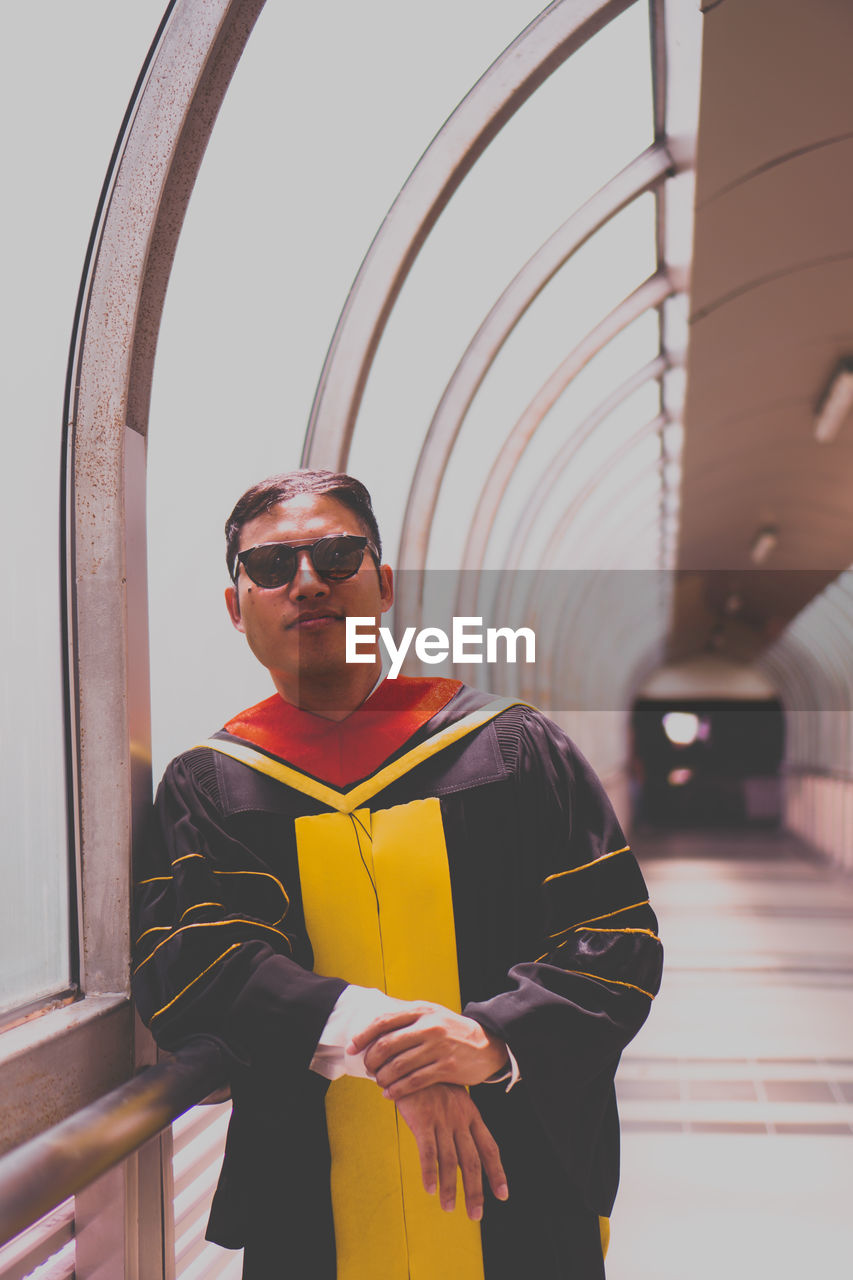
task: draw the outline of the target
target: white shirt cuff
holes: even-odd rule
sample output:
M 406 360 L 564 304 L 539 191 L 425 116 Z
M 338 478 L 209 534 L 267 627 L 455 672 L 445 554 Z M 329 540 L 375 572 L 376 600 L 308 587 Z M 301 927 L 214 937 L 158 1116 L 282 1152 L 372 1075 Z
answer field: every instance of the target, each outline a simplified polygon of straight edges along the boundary
M 509 1067 L 500 1073 L 496 1073 L 486 1079 L 483 1083 L 489 1084 L 506 1082 L 506 1090 L 507 1094 L 521 1078 L 520 1070 L 516 1058 L 507 1044 L 506 1048 L 509 1061 Z
M 401 1003 L 375 988 L 366 988 L 352 984 L 341 993 L 323 1029 L 314 1055 L 309 1065 L 312 1070 L 330 1080 L 346 1075 L 372 1080 L 364 1065 L 364 1052 L 349 1055 L 345 1051 L 346 1045 L 375 1019 L 383 1015 L 399 1011 Z
M 316 1050 L 309 1065 L 311 1070 L 330 1080 L 346 1075 L 364 1079 L 373 1079 L 364 1066 L 364 1051 L 357 1054 L 346 1054 L 345 1049 L 352 1039 L 378 1017 L 399 1011 L 401 1002 L 376 988 L 366 988 L 351 983 L 340 995 L 321 1033 Z M 507 1047 L 509 1068 L 488 1078 L 484 1083 L 506 1083 L 506 1093 L 522 1078 L 514 1053 Z

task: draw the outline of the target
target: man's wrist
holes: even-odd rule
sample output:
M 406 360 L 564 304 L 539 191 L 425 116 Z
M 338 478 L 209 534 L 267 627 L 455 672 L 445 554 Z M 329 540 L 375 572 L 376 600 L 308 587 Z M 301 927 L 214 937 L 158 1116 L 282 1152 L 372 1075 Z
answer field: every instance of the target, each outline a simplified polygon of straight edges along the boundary
M 311 1069 L 329 1079 L 335 1079 L 343 1075 L 370 1078 L 364 1066 L 364 1054 L 346 1054 L 345 1048 L 355 1034 L 377 1017 L 398 1007 L 399 1003 L 378 989 L 349 984 L 341 994 L 324 1027 L 310 1065 Z
M 488 1042 L 487 1051 L 489 1058 L 487 1065 L 492 1067 L 485 1079 L 489 1081 L 502 1076 L 509 1071 L 510 1067 L 509 1051 L 505 1041 L 499 1036 L 485 1028 L 482 1028 Z
M 510 1091 L 521 1079 L 521 1073 L 516 1059 L 510 1047 L 502 1037 L 488 1028 L 480 1024 L 484 1033 L 489 1041 L 490 1047 L 496 1050 L 501 1056 L 501 1064 L 480 1082 L 487 1084 L 506 1083 L 506 1092 Z

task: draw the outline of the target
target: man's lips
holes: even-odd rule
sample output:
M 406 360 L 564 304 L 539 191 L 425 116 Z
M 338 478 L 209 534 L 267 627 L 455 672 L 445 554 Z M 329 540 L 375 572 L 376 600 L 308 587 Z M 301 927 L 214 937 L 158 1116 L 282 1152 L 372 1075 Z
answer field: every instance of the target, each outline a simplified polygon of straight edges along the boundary
M 325 612 L 307 613 L 301 614 L 289 624 L 286 629 L 298 628 L 303 629 L 319 628 L 341 620 L 343 615 L 326 611 Z

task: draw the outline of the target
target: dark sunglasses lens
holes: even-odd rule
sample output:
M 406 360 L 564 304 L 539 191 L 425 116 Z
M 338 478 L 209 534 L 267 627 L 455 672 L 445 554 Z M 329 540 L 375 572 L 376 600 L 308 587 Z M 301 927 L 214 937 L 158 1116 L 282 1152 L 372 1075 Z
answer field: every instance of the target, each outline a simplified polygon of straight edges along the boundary
M 344 580 L 355 575 L 361 566 L 367 538 L 356 536 L 341 535 L 319 540 L 312 549 L 312 560 L 316 569 L 323 577 L 333 580 Z
M 242 556 L 242 562 L 248 575 L 256 585 L 268 589 L 280 587 L 291 581 L 296 570 L 297 556 L 293 548 L 282 544 L 272 544 L 253 548 Z

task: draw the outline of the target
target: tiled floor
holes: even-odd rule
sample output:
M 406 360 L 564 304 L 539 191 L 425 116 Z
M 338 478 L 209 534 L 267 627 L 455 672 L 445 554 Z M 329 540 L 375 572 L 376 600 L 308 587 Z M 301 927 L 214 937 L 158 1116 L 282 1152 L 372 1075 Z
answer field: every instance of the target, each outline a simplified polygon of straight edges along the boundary
M 613 1216 L 607 1280 L 796 1280 L 853 1275 L 853 879 L 809 859 L 796 840 L 767 833 L 646 834 L 634 840 L 659 918 L 666 951 L 665 981 L 645 1028 L 624 1056 L 617 1083 L 623 1131 L 622 1185 Z

